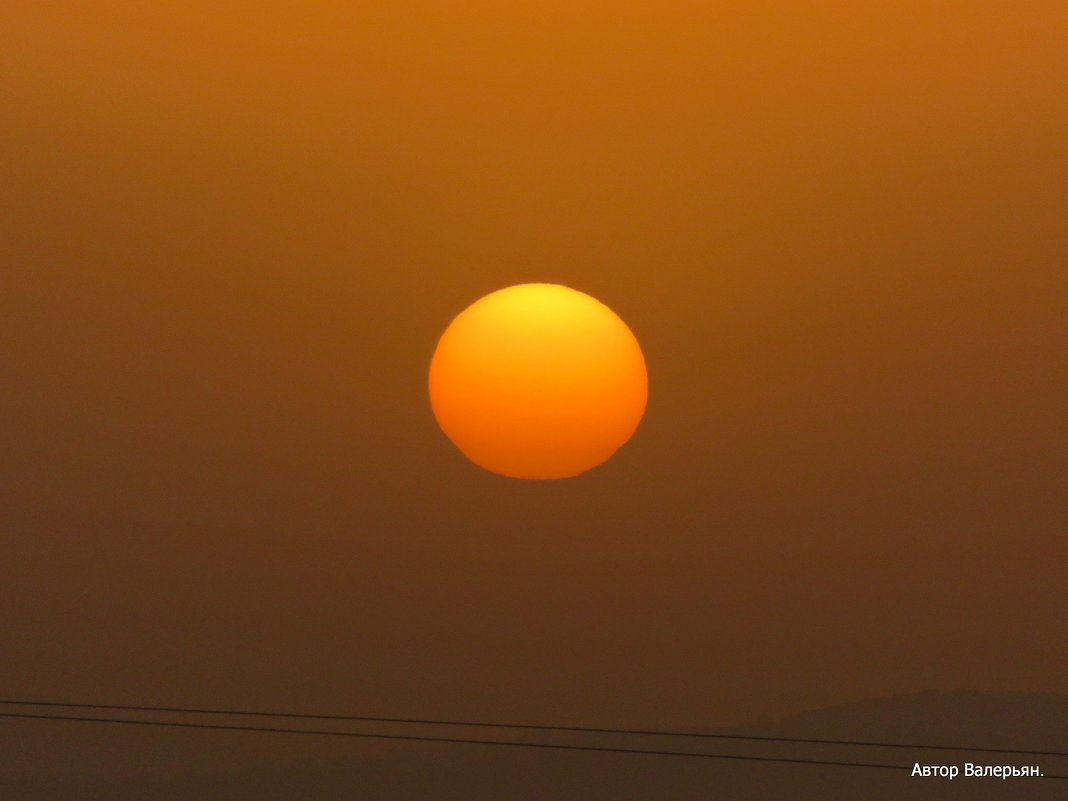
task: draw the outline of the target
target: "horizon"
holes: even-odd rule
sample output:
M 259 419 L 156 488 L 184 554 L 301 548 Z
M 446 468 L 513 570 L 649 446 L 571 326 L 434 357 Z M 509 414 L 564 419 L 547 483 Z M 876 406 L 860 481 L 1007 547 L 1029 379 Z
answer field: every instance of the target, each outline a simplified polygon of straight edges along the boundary
M 544 791 L 574 795 L 588 786 L 587 797 L 626 800 L 647 797 L 617 776 L 621 769 L 639 779 L 638 787 L 673 786 L 675 799 L 704 798 L 704 790 L 691 782 L 699 776 L 726 784 L 738 799 L 761 798 L 769 787 L 792 791 L 797 798 L 852 799 L 860 786 L 868 798 L 945 798 L 954 786 L 962 799 L 1047 798 L 1058 789 L 1057 778 L 1003 780 L 986 777 L 911 779 L 909 765 L 1040 765 L 1046 777 L 1068 777 L 1068 697 L 1033 693 L 930 692 L 858 701 L 735 729 L 744 737 L 845 738 L 843 743 L 684 741 L 661 737 L 563 732 L 501 733 L 491 738 L 519 743 L 550 742 L 566 747 L 682 749 L 721 755 L 716 759 L 682 759 L 672 756 L 534 750 L 439 743 L 410 743 L 325 737 L 295 737 L 266 733 L 173 730 L 123 731 L 121 726 L 9 719 L 16 732 L 0 730 L 0 748 L 12 751 L 11 736 L 17 737 L 23 752 L 34 742 L 50 744 L 47 755 L 39 744 L 36 761 L 26 760 L 0 778 L 0 789 L 17 790 L 24 801 L 51 798 L 79 787 L 102 799 L 128 785 L 116 769 L 133 761 L 144 801 L 182 797 L 282 799 L 312 792 L 319 798 L 349 797 L 375 784 L 405 798 L 448 797 L 531 799 L 545 797 Z M 93 753 L 92 780 L 53 776 L 57 758 L 79 751 L 81 761 Z M 1023 726 L 1031 742 L 1016 753 L 986 753 L 976 749 L 1013 747 L 1010 743 L 984 740 L 993 733 Z M 895 747 L 850 745 L 860 726 L 873 733 L 891 731 L 910 740 Z M 361 723 L 356 730 L 414 734 L 413 728 Z M 529 787 L 529 770 L 549 770 L 540 789 Z M 267 774 L 284 787 L 257 783 L 250 777 Z M 929 746 L 956 750 L 925 750 L 916 736 L 937 739 Z M 870 763 L 900 765 L 900 771 L 871 770 Z M 169 719 L 209 721 L 213 718 L 165 715 Z M 465 724 L 455 736 L 470 737 L 475 729 Z M 91 751 L 86 751 L 88 735 L 100 728 Z M 186 766 L 198 761 L 204 766 L 191 777 Z M 681 772 L 688 780 L 675 786 L 669 777 Z M 974 712 L 978 702 L 987 714 L 977 722 Z M 421 726 L 422 733 L 441 734 L 441 728 Z M 1033 753 L 1057 748 L 1058 757 Z M 873 720 L 871 706 L 881 707 L 879 720 Z M 568 768 L 561 773 L 550 770 L 562 761 Z M 122 713 L 129 719 L 144 719 L 144 714 Z M 240 720 L 216 715 L 214 722 Z M 829 758 L 840 766 L 820 765 Z M 778 764 L 780 758 L 802 764 Z

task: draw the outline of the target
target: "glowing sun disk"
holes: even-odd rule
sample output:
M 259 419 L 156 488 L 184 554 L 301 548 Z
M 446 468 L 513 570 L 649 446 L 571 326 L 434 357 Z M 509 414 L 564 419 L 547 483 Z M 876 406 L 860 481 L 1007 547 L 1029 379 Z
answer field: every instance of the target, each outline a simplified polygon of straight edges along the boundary
M 475 302 L 454 319 L 440 339 L 430 364 L 429 387 L 432 409 L 444 433 L 472 461 L 490 471 L 518 478 L 546 479 L 572 476 L 603 463 L 632 436 L 644 412 L 647 398 L 647 375 L 642 351 L 627 325 L 608 307 L 588 295 L 563 286 L 551 284 L 523 284 L 496 291 Z

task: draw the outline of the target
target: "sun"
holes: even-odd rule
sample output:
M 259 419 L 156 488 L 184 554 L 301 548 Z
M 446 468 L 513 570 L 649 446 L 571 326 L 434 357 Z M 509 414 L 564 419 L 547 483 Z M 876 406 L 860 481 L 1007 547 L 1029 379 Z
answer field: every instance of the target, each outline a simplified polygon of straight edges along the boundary
M 494 473 L 522 479 L 554 479 L 575 476 L 605 462 L 633 435 L 645 411 L 648 389 L 647 371 L 641 349 L 631 330 L 610 308 L 587 294 L 558 284 L 534 283 L 511 286 L 488 294 L 460 313 L 442 334 L 430 363 L 429 392 L 433 412 L 444 433 L 469 460 Z

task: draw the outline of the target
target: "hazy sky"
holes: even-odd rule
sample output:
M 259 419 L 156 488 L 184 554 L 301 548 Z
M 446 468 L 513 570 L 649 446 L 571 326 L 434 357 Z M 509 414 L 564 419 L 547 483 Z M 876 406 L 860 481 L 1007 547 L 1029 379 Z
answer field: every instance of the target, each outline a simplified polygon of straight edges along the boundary
M 890 693 L 943 689 L 1068 692 L 1064 655 L 1068 511 L 1068 5 L 1061 0 L 922 2 L 327 2 L 14 2 L 0 10 L 0 531 L 6 567 L 0 589 L 0 687 L 16 697 L 614 725 L 716 724 Z M 594 295 L 618 312 L 642 343 L 651 380 L 648 413 L 633 439 L 606 465 L 572 480 L 524 483 L 470 465 L 435 426 L 425 376 L 436 340 L 454 315 L 486 292 L 523 281 L 560 282 Z

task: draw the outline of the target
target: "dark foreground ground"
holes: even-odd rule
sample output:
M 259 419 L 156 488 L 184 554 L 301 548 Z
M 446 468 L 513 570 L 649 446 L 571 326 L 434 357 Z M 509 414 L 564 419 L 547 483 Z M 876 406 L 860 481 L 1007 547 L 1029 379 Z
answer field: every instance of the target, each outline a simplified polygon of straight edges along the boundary
M 833 746 L 769 744 L 597 736 L 540 737 L 500 735 L 504 739 L 676 750 L 902 765 L 900 770 L 777 764 L 772 762 L 592 753 L 467 745 L 414 744 L 275 734 L 247 734 L 95 724 L 28 721 L 0 718 L 0 798 L 15 801 L 95 800 L 178 801 L 291 801 L 298 800 L 393 801 L 657 801 L 758 800 L 881 801 L 885 799 L 1068 799 L 1068 780 L 912 778 L 912 764 L 935 765 L 1039 765 L 1046 774 L 1068 775 L 1068 757 Z M 917 694 L 843 705 L 743 727 L 734 732 L 754 735 L 1015 748 L 1068 752 L 1068 697 L 1037 694 L 980 694 L 963 692 Z M 422 729 L 426 734 L 486 738 L 486 732 Z

